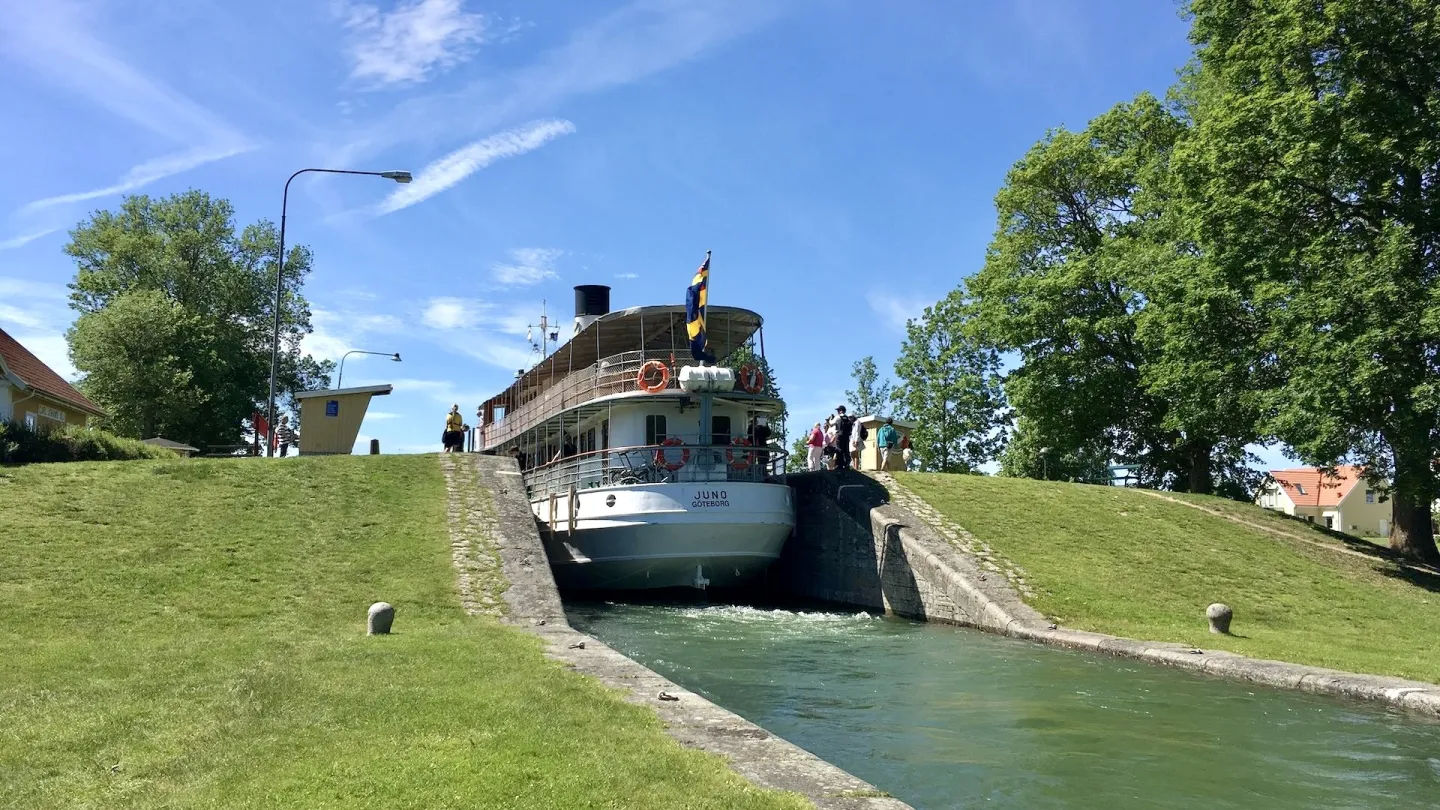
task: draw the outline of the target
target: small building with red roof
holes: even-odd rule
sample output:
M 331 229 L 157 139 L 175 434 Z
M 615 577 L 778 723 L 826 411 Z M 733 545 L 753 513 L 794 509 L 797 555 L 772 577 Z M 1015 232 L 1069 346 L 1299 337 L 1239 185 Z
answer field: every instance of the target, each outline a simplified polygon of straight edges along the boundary
M 1342 464 L 1329 476 L 1318 468 L 1308 467 L 1270 470 L 1254 501 L 1261 507 L 1283 512 L 1346 533 L 1388 535 L 1392 507 L 1387 498 L 1364 480 L 1362 467 Z
M 104 411 L 6 332 L 0 328 L 0 420 L 22 422 L 33 427 L 57 426 L 68 424 L 84 426 L 92 416 L 105 416 Z

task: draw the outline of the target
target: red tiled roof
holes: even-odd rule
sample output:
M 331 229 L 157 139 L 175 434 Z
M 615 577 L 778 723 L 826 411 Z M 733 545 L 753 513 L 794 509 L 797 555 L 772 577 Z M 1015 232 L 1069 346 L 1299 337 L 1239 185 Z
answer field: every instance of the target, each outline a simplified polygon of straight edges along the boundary
M 1336 475 L 1322 478 L 1322 472 L 1316 468 L 1298 468 L 1270 471 L 1269 475 L 1283 488 L 1286 494 L 1296 506 L 1323 507 L 1337 506 L 1361 479 L 1361 468 L 1353 465 L 1342 465 L 1336 469 Z
M 0 360 L 11 373 L 20 378 L 28 388 L 87 413 L 104 416 L 104 411 L 62 378 L 6 332 L 0 328 Z

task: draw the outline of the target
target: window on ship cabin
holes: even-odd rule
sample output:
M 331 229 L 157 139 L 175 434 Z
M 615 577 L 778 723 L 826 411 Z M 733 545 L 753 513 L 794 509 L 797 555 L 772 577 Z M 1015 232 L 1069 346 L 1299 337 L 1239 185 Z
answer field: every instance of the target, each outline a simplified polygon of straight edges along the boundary
M 715 445 L 730 445 L 732 441 L 731 430 L 731 418 L 728 416 L 712 416 L 712 436 L 711 443 Z
M 651 414 L 646 416 L 646 422 L 645 445 L 653 445 L 663 443 L 667 436 L 666 415 Z

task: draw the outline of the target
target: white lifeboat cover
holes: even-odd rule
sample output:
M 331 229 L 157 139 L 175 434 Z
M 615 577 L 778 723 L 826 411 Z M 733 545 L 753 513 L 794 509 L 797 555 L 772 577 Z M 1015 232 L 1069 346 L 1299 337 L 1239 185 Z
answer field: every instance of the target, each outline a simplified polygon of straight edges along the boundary
M 682 390 L 694 393 L 722 393 L 734 391 L 735 386 L 735 372 L 730 368 L 716 367 L 683 366 L 679 374 L 679 385 Z

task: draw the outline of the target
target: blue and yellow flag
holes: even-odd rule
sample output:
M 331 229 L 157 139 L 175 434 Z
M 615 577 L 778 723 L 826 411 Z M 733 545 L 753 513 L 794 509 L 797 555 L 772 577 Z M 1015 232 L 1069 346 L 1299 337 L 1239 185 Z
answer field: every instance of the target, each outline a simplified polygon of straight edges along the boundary
M 705 324 L 710 266 L 710 251 L 707 251 L 706 258 L 695 274 L 686 294 L 686 311 L 687 329 L 692 357 L 702 364 L 716 362 L 716 358 L 709 353 Z

